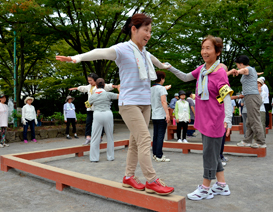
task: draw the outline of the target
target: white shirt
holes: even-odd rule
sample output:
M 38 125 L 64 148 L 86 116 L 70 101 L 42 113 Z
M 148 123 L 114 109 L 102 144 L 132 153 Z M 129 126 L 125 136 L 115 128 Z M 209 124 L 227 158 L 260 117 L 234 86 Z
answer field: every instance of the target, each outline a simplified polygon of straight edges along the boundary
M 8 125 L 8 107 L 7 105 L 0 102 L 0 127 L 7 127 Z
M 157 84 L 158 85 L 154 85 L 151 89 L 151 99 L 152 115 L 152 119 L 156 120 L 165 119 L 166 117 L 166 113 L 163 107 L 161 100 L 161 96 L 165 96 L 164 97 L 166 100 L 166 95 L 168 95 L 168 94 L 165 87 L 161 85 Z
M 81 92 L 88 93 L 88 101 L 93 93 L 94 94 L 97 89 L 97 88 L 95 85 L 91 91 L 91 84 L 90 84 L 86 86 L 80 86 L 76 89 Z M 112 84 L 105 84 L 105 86 L 104 90 L 108 92 L 112 90 L 113 90 Z M 87 108 L 87 111 L 94 111 L 94 107 L 93 105 L 89 108 Z
M 264 96 L 265 94 L 264 104 L 269 104 L 269 90 L 267 85 L 265 84 L 264 83 L 261 87 L 262 91 L 265 92 Z
M 261 94 L 263 104 L 261 105 L 260 110 L 262 112 L 266 112 L 264 104 L 264 100 L 266 99 L 266 92 L 263 91 L 263 89 L 261 93 L 260 96 Z
M 175 111 L 175 115 L 176 119 L 179 119 L 179 122 L 189 122 L 190 116 L 190 110 L 189 103 L 185 100 L 181 100 L 181 99 L 176 102 Z
M 232 114 L 234 112 L 234 108 L 236 105 L 236 104 L 235 100 L 231 100 L 232 110 Z
M 22 123 L 24 120 L 28 120 L 30 121 L 35 120 L 35 122 L 37 121 L 36 116 L 36 114 L 35 107 L 31 105 L 27 104 L 24 107 L 23 105 L 22 112 Z

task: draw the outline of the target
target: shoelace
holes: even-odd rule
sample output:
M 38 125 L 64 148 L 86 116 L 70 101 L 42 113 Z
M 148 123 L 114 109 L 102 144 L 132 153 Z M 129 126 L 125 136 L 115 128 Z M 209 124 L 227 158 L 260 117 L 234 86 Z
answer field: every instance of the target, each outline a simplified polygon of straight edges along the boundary
M 141 184 L 140 179 L 139 181 L 138 177 L 134 176 L 133 179 L 139 184 Z
M 164 187 L 166 187 L 166 185 L 163 180 L 164 179 L 159 179 L 157 180 L 160 184 L 161 185 Z

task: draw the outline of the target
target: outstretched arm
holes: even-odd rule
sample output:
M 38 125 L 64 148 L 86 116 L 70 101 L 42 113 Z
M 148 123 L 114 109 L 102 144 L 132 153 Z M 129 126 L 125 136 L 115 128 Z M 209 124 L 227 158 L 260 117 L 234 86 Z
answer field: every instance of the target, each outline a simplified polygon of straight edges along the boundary
M 183 71 L 181 71 L 177 69 L 172 66 L 169 68 L 167 69 L 172 72 L 174 74 L 181 80 L 185 82 L 191 81 L 195 79 L 192 74 L 193 73 L 186 73 L 188 74 L 181 72 Z M 168 63 L 165 64 L 169 65 Z
M 156 57 L 151 54 L 151 60 L 154 65 L 160 69 L 167 69 L 171 66 L 168 64 L 164 64 L 159 61 Z
M 69 62 L 78 63 L 82 61 L 88 61 L 101 60 L 105 59 L 106 60 L 110 60 L 114 61 L 116 58 L 116 52 L 114 48 L 112 47 L 108 48 L 101 48 L 95 49 L 91 51 L 81 54 L 73 56 L 69 57 L 71 56 L 65 57 L 67 56 L 56 56 L 56 60 L 64 61 Z

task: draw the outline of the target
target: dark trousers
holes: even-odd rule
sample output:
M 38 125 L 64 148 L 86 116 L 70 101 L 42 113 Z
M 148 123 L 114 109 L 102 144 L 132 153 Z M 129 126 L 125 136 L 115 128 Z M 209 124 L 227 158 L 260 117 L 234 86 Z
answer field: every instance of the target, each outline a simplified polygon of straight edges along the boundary
M 153 129 L 154 127 L 153 134 L 153 155 L 156 155 L 157 158 L 162 158 L 163 154 L 162 150 L 163 146 L 164 139 L 167 125 L 167 123 L 165 119 L 160 119 L 158 120 L 152 120 L 153 122 Z
M 271 108 L 270 104 L 268 103 L 269 104 L 264 104 L 266 112 L 266 117 L 265 126 L 268 127 L 269 125 L 269 112 L 268 112 Z
M 192 136 L 195 131 L 196 130 L 188 130 L 187 132 L 187 136 Z M 191 123 L 189 124 L 194 124 L 194 119 L 191 119 Z
M 177 139 L 181 139 L 181 129 L 183 126 L 183 131 L 182 140 L 185 139 L 186 139 L 186 137 L 188 126 L 188 122 L 180 122 L 178 123 L 177 124 Z
M 85 136 L 91 136 L 91 132 L 93 120 L 93 111 L 87 111 L 86 126 L 85 132 Z
M 69 135 L 69 131 L 70 123 L 72 124 L 73 129 L 73 133 L 76 133 L 76 123 L 75 125 L 76 121 L 75 123 L 75 118 L 67 118 L 66 127 L 66 134 Z
M 26 125 L 23 126 L 24 130 L 23 128 L 23 136 L 24 140 L 27 140 L 27 134 L 28 126 L 30 126 L 31 132 L 31 140 L 35 139 L 35 122 L 34 120 L 30 121 L 26 119 Z
M 225 131 L 223 138 L 222 139 L 222 143 L 220 153 L 220 157 L 221 159 L 224 158 L 223 154 L 225 142 L 226 134 L 226 133 Z

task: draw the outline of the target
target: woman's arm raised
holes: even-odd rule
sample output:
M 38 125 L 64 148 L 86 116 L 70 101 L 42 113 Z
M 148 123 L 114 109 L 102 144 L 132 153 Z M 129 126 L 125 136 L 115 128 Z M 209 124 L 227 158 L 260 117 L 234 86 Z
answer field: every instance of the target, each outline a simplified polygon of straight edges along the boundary
M 101 48 L 95 49 L 91 51 L 81 54 L 73 56 L 69 57 L 71 56 L 65 57 L 67 56 L 56 56 L 56 60 L 68 62 L 78 63 L 82 61 L 88 61 L 101 60 L 105 59 L 106 60 L 110 60 L 114 61 L 116 58 L 116 52 L 114 48 L 112 47 L 108 48 Z
M 177 76 L 177 78 L 178 78 L 183 81 L 186 82 L 191 81 L 195 79 L 192 74 L 193 73 L 185 73 L 171 66 L 171 67 L 167 69 Z M 166 63 L 166 65 L 171 65 L 167 63 Z

